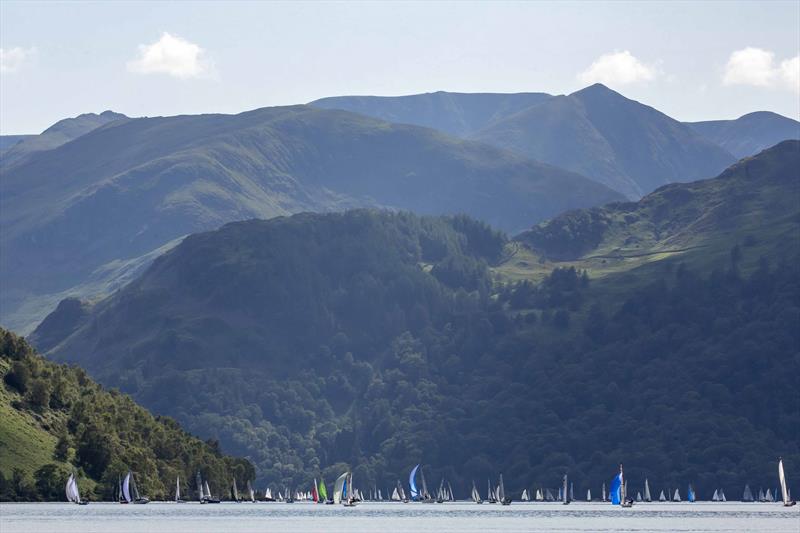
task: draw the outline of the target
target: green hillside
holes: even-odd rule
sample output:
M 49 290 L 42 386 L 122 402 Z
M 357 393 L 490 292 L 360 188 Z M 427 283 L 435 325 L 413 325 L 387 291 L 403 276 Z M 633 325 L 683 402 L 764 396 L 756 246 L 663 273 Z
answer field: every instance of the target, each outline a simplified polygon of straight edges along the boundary
M 82 369 L 52 364 L 36 354 L 23 339 L 6 330 L 0 329 L 0 375 L 4 379 L 0 388 L 0 501 L 62 500 L 65 481 L 71 471 L 78 471 L 83 497 L 92 500 L 108 500 L 112 498 L 119 476 L 131 469 L 135 472 L 141 493 L 160 500 L 174 497 L 175 476 L 180 475 L 183 480 L 192 480 L 199 469 L 212 485 L 223 491 L 234 475 L 242 482 L 253 477 L 253 468 L 247 461 L 223 456 L 216 445 L 209 445 L 187 434 L 170 418 L 155 418 L 128 397 L 114 390 L 108 391 L 93 382 Z M 192 495 L 191 486 L 185 485 L 184 494 Z
M 736 160 L 726 149 L 759 144 L 762 149 L 797 135 L 786 135 L 787 124 L 772 117 L 743 121 L 718 133 L 716 123 L 683 124 L 653 108 L 627 98 L 598 83 L 571 94 L 554 96 L 542 93 L 492 94 L 435 93 L 393 97 L 345 96 L 320 99 L 310 104 L 318 107 L 342 109 L 395 122 L 420 125 L 506 149 L 545 163 L 572 170 L 606 185 L 630 198 L 637 199 L 662 185 L 673 182 L 684 182 L 712 177 Z M 740 157 L 756 153 L 760 149 L 744 153 Z
M 550 167 L 486 145 L 458 139 L 424 128 L 393 124 L 341 111 L 296 106 L 260 109 L 237 115 L 205 115 L 132 119 L 113 122 L 4 170 L 0 187 L 0 282 L 7 289 L 0 293 L 0 323 L 27 334 L 63 297 L 105 295 L 118 288 L 119 265 L 130 265 L 133 270 L 149 263 L 148 256 L 190 233 L 210 230 L 232 221 L 279 216 L 305 211 L 326 212 L 361 206 L 381 206 L 405 209 L 424 214 L 471 214 L 507 231 L 517 231 L 566 209 L 592 206 L 619 199 L 618 193 L 574 173 Z
M 33 336 L 51 358 L 84 363 L 102 382 L 119 387 L 156 412 L 174 416 L 194 433 L 219 439 L 228 450 L 254 461 L 259 481 L 307 482 L 321 470 L 331 473 L 343 463 L 353 466 L 359 479 L 382 486 L 405 476 L 413 463 L 429 464 L 431 478 L 444 474 L 462 494 L 474 480 L 503 473 L 509 490 L 555 485 L 566 470 L 581 491 L 597 488 L 621 460 L 634 487 L 646 476 L 659 488 L 694 482 L 701 494 L 720 487 L 733 495 L 745 484 L 772 483 L 776 456 L 800 465 L 800 405 L 790 392 L 800 387 L 800 317 L 799 234 L 776 231 L 775 220 L 797 220 L 797 145 L 790 142 L 735 166 L 717 180 L 668 187 L 637 203 L 618 206 L 651 221 L 666 237 L 666 224 L 678 235 L 680 223 L 702 229 L 704 251 L 609 271 L 576 269 L 548 258 L 540 266 L 542 272 L 510 284 L 510 251 L 525 247 L 468 218 L 420 218 L 409 214 L 361 211 L 229 224 L 218 231 L 192 236 L 154 263 L 140 279 L 83 313 L 78 305 L 67 305 Z M 713 193 L 708 215 L 692 222 L 677 206 L 691 209 L 691 201 L 651 210 L 656 199 L 687 198 L 704 187 L 719 191 L 728 178 L 749 195 Z M 728 225 L 750 219 L 742 233 Z M 738 213 L 733 222 L 717 213 Z
M 588 271 L 595 277 L 622 272 L 667 259 L 672 262 L 679 261 L 708 270 L 710 265 L 724 261 L 735 247 L 747 267 L 753 268 L 761 256 L 776 260 L 795 254 L 800 223 L 800 181 L 796 172 L 800 165 L 800 141 L 786 141 L 754 157 L 745 159 L 729 168 L 717 178 L 690 183 L 664 186 L 636 203 L 618 203 L 592 209 L 571 211 L 538 225 L 514 238 L 525 247 L 515 249 L 516 254 L 499 269 L 513 279 L 536 278 L 558 266 L 570 266 Z

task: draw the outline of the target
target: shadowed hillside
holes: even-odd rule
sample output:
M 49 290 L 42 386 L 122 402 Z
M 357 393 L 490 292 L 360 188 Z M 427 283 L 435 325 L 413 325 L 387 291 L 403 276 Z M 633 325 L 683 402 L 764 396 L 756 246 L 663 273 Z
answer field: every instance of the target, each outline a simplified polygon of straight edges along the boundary
M 107 294 L 115 289 L 118 270 L 137 271 L 161 248 L 192 232 L 213 229 L 229 221 L 277 216 L 303 211 L 333 211 L 355 206 L 383 206 L 408 209 L 421 213 L 468 213 L 512 232 L 569 208 L 593 206 L 620 198 L 616 193 L 583 177 L 478 143 L 455 139 L 429 129 L 391 124 L 349 113 L 297 106 L 262 109 L 238 115 L 211 115 L 134 119 L 114 122 L 5 170 L 0 185 L 0 282 L 3 286 L 0 320 L 28 332 L 62 297 Z

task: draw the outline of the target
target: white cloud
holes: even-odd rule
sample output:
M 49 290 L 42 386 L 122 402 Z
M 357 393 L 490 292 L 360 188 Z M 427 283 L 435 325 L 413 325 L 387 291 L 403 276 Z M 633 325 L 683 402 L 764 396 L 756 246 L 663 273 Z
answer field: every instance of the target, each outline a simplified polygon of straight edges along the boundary
M 788 87 L 796 92 L 800 93 L 800 55 L 793 58 L 782 61 L 780 67 L 782 80 Z
M 723 79 L 723 85 L 746 85 L 758 87 L 776 87 L 783 86 L 800 93 L 800 56 L 784 60 L 779 65 L 775 66 L 775 54 L 771 51 L 753 47 L 746 47 L 731 54 L 725 68 Z
M 36 48 L 27 48 L 15 47 L 13 48 L 0 48 L 0 72 L 5 73 L 15 72 L 21 69 L 25 63 L 29 61 L 36 52 Z
M 139 45 L 139 54 L 137 58 L 127 63 L 127 67 L 130 72 L 145 74 L 165 74 L 182 79 L 203 77 L 211 75 L 213 66 L 204 49 L 197 45 L 177 36 L 164 32 L 159 40 L 151 44 Z
M 625 51 L 604 54 L 599 57 L 584 71 L 577 76 L 584 83 L 593 83 L 598 82 L 611 85 L 625 85 L 640 82 L 646 82 L 654 80 L 660 73 L 656 66 L 643 63 L 629 52 Z

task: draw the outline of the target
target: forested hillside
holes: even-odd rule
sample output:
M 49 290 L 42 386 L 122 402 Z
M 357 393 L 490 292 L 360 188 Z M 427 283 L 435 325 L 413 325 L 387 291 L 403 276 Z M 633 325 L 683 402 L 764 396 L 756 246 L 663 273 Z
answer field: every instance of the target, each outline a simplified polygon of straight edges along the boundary
M 27 334 L 64 298 L 108 295 L 186 234 L 216 229 L 227 222 L 284 215 L 305 211 L 327 212 L 362 206 L 379 206 L 406 209 L 423 214 L 470 214 L 505 230 L 517 231 L 569 208 L 587 207 L 621 199 L 620 195 L 584 177 L 479 143 L 459 139 L 425 128 L 390 123 L 342 111 L 295 106 L 258 109 L 236 115 L 201 115 L 117 120 L 54 149 L 41 152 L 11 167 L 3 166 L 0 184 L 0 267 L 0 323 Z
M 776 456 L 800 465 L 798 405 L 791 392 L 800 386 L 800 337 L 794 325 L 800 317 L 799 243 L 754 220 L 750 230 L 760 246 L 735 245 L 722 226 L 707 231 L 706 244 L 718 239 L 728 252 L 697 262 L 690 251 L 599 279 L 567 264 L 552 266 L 542 283 L 509 282 L 504 267 L 514 247 L 487 226 L 466 218 L 424 218 L 402 213 L 355 211 L 342 214 L 312 215 L 230 224 L 216 232 L 194 235 L 154 263 L 141 279 L 85 312 L 71 304 L 49 321 L 63 332 L 56 336 L 43 325 L 32 339 L 42 339 L 50 357 L 89 365 L 102 382 L 118 386 L 157 412 L 174 416 L 195 433 L 219 439 L 227 449 L 254 461 L 260 481 L 309 482 L 321 469 L 330 474 L 348 464 L 364 483 L 391 484 L 419 461 L 428 465 L 431 477 L 444 473 L 463 494 L 473 480 L 504 473 L 508 490 L 555 485 L 566 470 L 579 490 L 598 487 L 622 460 L 633 488 L 646 476 L 658 488 L 694 482 L 701 494 L 721 486 L 734 495 L 744 485 L 772 482 Z M 773 182 L 753 172 L 773 168 L 774 160 L 748 162 L 751 195 Z M 774 248 L 780 238 L 786 252 L 762 257 L 761 251 Z M 750 207 L 723 197 L 718 208 Z M 786 204 L 773 203 L 776 218 Z
M 63 500 L 65 483 L 70 472 L 77 472 L 82 498 L 92 500 L 112 500 L 120 476 L 124 476 L 129 469 L 134 470 L 140 494 L 159 499 L 173 498 L 176 476 L 184 480 L 183 495 L 192 496 L 195 473 L 199 470 L 217 491 L 224 493 L 235 475 L 242 483 L 253 478 L 253 467 L 248 461 L 223 455 L 217 442 L 206 443 L 184 432 L 174 420 L 163 417 L 154 417 L 129 397 L 115 390 L 106 390 L 94 382 L 83 369 L 54 364 L 37 355 L 23 339 L 4 329 L 0 331 L 0 501 Z

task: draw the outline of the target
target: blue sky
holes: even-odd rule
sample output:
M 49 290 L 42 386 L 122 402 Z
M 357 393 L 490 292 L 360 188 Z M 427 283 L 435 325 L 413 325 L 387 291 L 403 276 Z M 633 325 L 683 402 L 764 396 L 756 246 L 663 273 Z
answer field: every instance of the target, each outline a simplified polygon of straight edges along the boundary
M 682 120 L 733 118 L 754 110 L 771 110 L 797 119 L 800 114 L 800 2 L 651 2 L 379 3 L 177 2 L 41 3 L 4 0 L 0 5 L 0 133 L 36 133 L 63 117 L 111 109 L 133 116 L 215 112 L 231 113 L 264 106 L 304 103 L 319 97 L 346 94 L 398 95 L 433 91 L 570 93 L 596 80 Z

